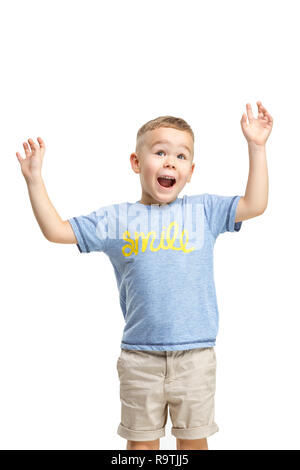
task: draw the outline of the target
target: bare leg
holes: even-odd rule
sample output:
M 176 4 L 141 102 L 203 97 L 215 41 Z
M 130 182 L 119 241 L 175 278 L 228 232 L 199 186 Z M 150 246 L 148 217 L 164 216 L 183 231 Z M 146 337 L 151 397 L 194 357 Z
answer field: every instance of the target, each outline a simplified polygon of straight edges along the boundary
M 125 450 L 159 450 L 160 446 L 160 439 L 156 439 L 158 440 L 146 441 L 134 441 L 128 440 L 127 443 L 127 449 Z
M 200 439 L 194 439 L 190 440 L 186 439 L 180 439 L 176 438 L 177 444 L 177 450 L 208 450 L 207 440 L 206 438 Z

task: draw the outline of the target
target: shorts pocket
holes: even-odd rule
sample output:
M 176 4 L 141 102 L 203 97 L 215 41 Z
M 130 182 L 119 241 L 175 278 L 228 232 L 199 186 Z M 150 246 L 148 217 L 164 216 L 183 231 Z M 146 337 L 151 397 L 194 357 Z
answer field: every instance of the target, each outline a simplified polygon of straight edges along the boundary
M 124 363 L 124 357 L 128 352 L 128 350 L 121 349 L 120 355 L 119 356 L 117 360 L 117 369 L 119 370 Z M 126 360 L 127 362 L 127 359 Z
M 123 353 L 122 349 L 121 352 L 117 360 L 117 362 L 116 366 L 119 371 L 120 364 L 121 366 L 122 358 L 122 351 Z

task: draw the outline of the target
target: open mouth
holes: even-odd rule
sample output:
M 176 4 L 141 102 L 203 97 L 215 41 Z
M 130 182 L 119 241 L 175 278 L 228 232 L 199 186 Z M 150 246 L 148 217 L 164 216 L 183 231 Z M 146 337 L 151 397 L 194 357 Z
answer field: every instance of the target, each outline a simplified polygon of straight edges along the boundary
M 173 177 L 158 177 L 157 180 L 160 185 L 161 186 L 165 188 L 169 188 L 175 185 L 176 181 L 177 180 Z

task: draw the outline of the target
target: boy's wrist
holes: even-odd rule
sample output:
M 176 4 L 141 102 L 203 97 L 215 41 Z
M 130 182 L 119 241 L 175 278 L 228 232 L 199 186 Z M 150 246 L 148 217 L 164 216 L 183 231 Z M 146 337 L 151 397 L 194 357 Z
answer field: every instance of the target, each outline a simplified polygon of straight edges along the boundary
M 266 144 L 256 144 L 256 143 L 252 141 L 248 141 L 248 146 L 249 150 L 256 150 L 260 151 L 261 150 L 265 150 L 266 146 Z
M 28 187 L 36 186 L 42 183 L 43 181 L 42 176 L 41 174 L 37 174 L 37 175 L 28 179 L 26 179 L 26 183 Z

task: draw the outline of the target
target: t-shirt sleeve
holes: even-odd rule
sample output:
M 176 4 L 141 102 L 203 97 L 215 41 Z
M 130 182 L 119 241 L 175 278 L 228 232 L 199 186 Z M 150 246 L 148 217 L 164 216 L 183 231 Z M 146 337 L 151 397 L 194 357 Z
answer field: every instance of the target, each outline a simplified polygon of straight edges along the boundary
M 239 201 L 242 196 L 223 196 L 212 194 L 204 193 L 204 208 L 210 229 L 215 238 L 217 238 L 219 234 L 227 231 L 232 232 L 239 231 L 243 221 L 235 222 L 237 206 Z
M 68 220 L 73 230 L 78 243 L 77 246 L 81 253 L 88 253 L 94 251 L 106 251 L 107 233 L 107 212 L 105 208 L 101 208 L 96 211 L 91 212 L 90 214 L 73 217 Z

